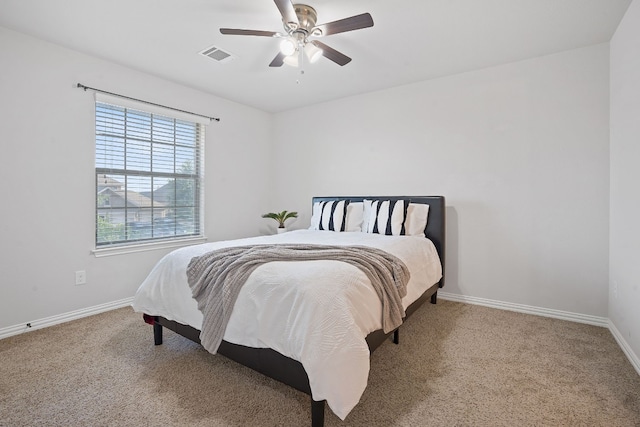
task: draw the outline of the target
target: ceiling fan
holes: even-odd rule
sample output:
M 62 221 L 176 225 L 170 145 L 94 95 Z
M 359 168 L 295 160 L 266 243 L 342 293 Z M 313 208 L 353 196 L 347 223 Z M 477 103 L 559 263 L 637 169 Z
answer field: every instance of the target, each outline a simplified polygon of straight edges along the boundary
M 316 11 L 313 7 L 303 4 L 294 4 L 289 0 L 273 0 L 281 13 L 285 34 L 269 31 L 224 28 L 220 28 L 221 33 L 227 35 L 242 35 L 281 38 L 280 51 L 268 66 L 273 67 L 280 67 L 285 63 L 295 66 L 301 64 L 305 54 L 310 62 L 314 62 L 321 56 L 325 57 L 339 65 L 343 66 L 350 62 L 351 58 L 319 41 L 311 38 L 321 37 L 374 26 L 371 14 L 366 13 L 323 24 L 316 25 L 317 17 Z

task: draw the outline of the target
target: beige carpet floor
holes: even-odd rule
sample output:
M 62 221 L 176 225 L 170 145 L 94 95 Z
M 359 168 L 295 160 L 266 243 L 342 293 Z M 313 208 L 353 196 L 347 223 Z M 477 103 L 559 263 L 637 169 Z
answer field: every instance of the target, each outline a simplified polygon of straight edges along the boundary
M 343 423 L 328 409 L 325 426 L 640 426 L 640 378 L 607 329 L 564 321 L 440 300 L 437 305 L 426 304 L 402 326 L 400 346 L 387 341 L 372 356 L 370 381 L 361 401 Z M 211 355 L 198 346 L 167 330 L 163 346 L 153 346 L 152 328 L 128 307 L 72 322 L 0 340 L 0 426 L 309 426 L 309 397 L 220 356 Z

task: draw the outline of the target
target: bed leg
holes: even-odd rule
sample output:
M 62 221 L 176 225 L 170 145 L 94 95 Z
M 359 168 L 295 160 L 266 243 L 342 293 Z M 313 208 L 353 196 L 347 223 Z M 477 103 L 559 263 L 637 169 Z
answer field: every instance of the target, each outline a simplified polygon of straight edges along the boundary
M 395 344 L 399 344 L 399 328 L 395 330 L 393 334 L 393 343 Z
M 320 401 L 316 401 L 311 398 L 311 409 L 312 423 L 312 427 L 324 427 L 324 420 L 325 402 L 324 400 Z
M 436 304 L 437 302 L 437 292 L 435 293 L 431 296 L 431 301 L 430 299 L 431 304 Z
M 154 337 L 154 341 L 155 345 L 161 345 L 163 342 L 163 327 L 159 324 L 157 322 L 153 324 Z

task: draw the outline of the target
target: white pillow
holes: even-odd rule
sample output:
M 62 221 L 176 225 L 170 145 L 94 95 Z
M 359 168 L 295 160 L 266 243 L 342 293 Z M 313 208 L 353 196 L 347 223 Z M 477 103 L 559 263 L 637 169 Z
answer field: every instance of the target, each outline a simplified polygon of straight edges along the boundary
M 337 201 L 327 201 L 314 203 L 310 229 L 315 230 L 340 231 L 345 231 L 346 225 L 346 214 L 349 201 L 343 200 Z
M 409 203 L 408 200 L 397 200 L 393 201 L 387 200 L 379 200 L 371 202 L 366 232 L 389 235 L 405 235 L 405 221 Z
M 346 231 L 352 232 L 355 231 L 361 231 L 363 220 L 364 202 L 350 202 L 347 208 L 347 212 Z
M 429 204 L 410 203 L 407 212 L 407 217 L 405 223 L 405 227 L 406 235 L 415 236 L 425 236 L 425 229 L 427 224 L 429 209 Z
M 373 200 L 364 199 L 363 202 L 363 222 L 361 226 L 361 231 L 366 233 L 368 228 L 370 213 L 371 215 L 371 206 L 373 202 Z
M 320 208 L 320 202 L 316 202 L 313 204 L 312 211 L 312 217 L 311 217 L 309 230 L 318 230 L 320 218 L 321 209 Z

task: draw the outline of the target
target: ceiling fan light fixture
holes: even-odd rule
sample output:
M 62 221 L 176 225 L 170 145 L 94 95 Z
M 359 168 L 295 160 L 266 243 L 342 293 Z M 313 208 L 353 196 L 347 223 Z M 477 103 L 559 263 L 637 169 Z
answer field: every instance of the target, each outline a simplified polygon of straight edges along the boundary
M 314 63 L 321 57 L 323 53 L 322 49 L 318 48 L 318 47 L 311 43 L 307 43 L 304 49 L 306 55 L 309 60 L 310 63 Z
M 297 54 L 293 54 L 288 56 L 283 59 L 284 64 L 297 68 L 299 64 L 299 57 Z
M 296 45 L 295 41 L 290 38 L 286 38 L 280 42 L 280 50 L 283 54 L 288 56 L 293 54 L 296 50 Z

